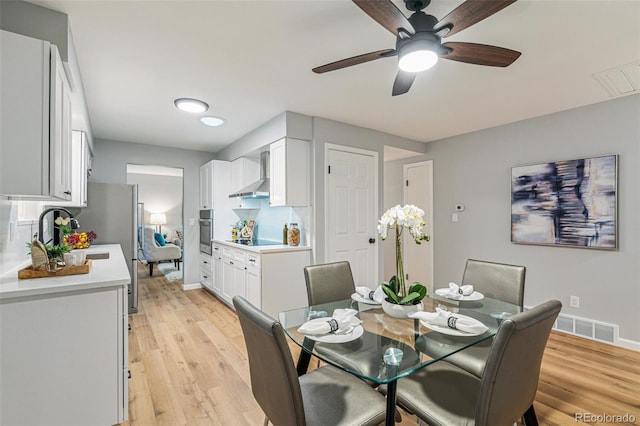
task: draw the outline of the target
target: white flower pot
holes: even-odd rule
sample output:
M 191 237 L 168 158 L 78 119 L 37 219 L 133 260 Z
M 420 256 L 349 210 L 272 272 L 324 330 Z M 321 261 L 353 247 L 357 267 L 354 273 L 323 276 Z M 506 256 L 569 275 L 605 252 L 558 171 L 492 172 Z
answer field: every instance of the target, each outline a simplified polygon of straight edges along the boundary
M 395 304 L 388 302 L 385 297 L 382 302 L 382 308 L 385 313 L 390 316 L 397 318 L 407 318 L 407 314 L 414 312 L 424 311 L 424 306 L 422 302 L 415 305 L 401 305 Z

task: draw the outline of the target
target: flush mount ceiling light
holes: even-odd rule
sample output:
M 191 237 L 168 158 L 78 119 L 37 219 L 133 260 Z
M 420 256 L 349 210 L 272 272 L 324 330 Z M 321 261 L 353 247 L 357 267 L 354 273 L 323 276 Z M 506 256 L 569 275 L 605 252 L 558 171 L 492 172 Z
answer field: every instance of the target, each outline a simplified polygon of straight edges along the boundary
M 175 106 L 179 109 L 183 111 L 195 113 L 199 113 L 207 111 L 209 107 L 207 103 L 196 99 L 190 98 L 179 98 L 174 101 Z
M 219 117 L 211 116 L 205 116 L 200 118 L 200 121 L 205 125 L 212 127 L 216 127 L 221 125 L 225 123 L 225 120 Z

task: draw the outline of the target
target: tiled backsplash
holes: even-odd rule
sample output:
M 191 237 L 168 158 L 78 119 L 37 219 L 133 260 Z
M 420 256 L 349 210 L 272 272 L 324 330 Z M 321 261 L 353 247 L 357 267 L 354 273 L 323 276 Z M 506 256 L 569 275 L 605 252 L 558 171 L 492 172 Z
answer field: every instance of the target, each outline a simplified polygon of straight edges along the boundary
M 309 222 L 308 215 L 308 207 L 299 208 L 285 207 L 270 207 L 268 200 L 260 200 L 259 205 L 256 205 L 257 214 L 255 218 L 257 228 L 256 232 L 257 238 L 264 240 L 279 241 L 283 241 L 283 229 L 286 222 L 288 227 L 291 223 L 297 223 L 301 233 L 301 245 L 308 245 L 306 237 L 307 229 L 305 224 Z
M 27 242 L 31 241 L 33 236 L 37 231 L 37 221 L 18 221 L 18 206 L 16 201 L 0 200 L 0 274 L 14 269 L 29 260 Z

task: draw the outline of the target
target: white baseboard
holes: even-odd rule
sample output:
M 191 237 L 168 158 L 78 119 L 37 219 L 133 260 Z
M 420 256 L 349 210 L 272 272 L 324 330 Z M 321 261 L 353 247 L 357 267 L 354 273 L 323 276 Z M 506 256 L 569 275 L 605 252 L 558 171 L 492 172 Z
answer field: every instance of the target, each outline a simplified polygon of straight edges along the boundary
M 636 351 L 640 352 L 640 342 L 622 338 L 618 339 L 619 346 L 625 348 Z
M 202 285 L 199 283 L 193 283 L 191 284 L 183 284 L 182 288 L 183 290 L 184 291 L 197 289 L 202 288 Z

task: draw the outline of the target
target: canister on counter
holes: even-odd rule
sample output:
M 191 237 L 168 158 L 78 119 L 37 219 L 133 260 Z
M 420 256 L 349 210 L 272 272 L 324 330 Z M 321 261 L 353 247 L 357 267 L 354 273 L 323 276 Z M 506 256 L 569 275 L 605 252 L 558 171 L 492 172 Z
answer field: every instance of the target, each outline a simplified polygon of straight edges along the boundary
M 300 231 L 297 223 L 291 223 L 288 230 L 288 235 L 287 242 L 288 240 L 288 245 L 293 246 L 298 246 L 300 243 Z

